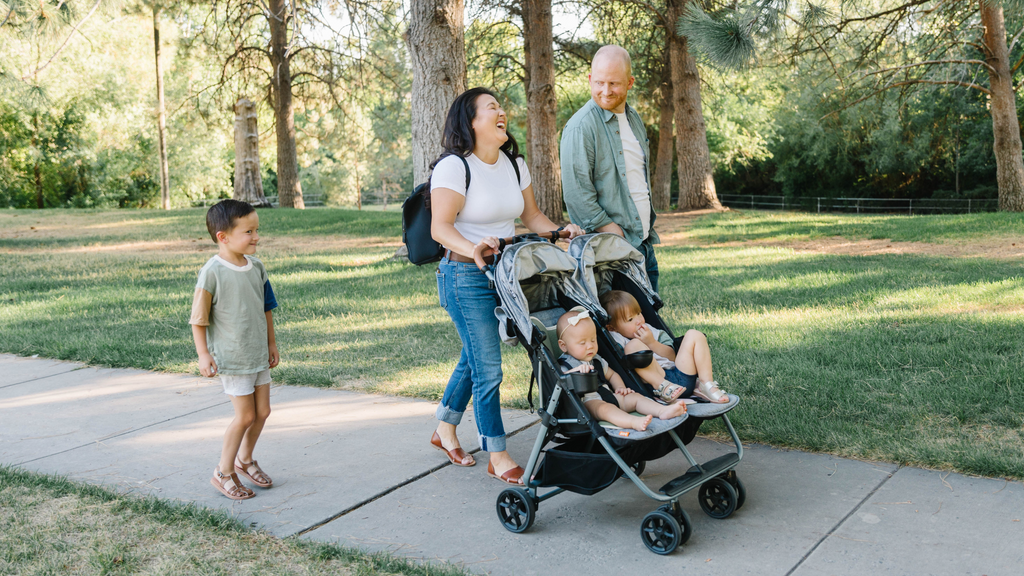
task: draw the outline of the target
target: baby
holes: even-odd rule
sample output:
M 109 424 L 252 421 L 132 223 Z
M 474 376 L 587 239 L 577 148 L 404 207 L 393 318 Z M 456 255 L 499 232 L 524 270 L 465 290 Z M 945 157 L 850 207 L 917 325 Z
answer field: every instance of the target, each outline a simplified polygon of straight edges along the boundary
M 627 292 L 612 290 L 599 297 L 601 304 L 608 313 L 610 321 L 607 327 L 613 339 L 629 354 L 644 350 L 652 350 L 655 361 L 645 368 L 634 368 L 638 375 L 646 382 L 654 387 L 657 395 L 665 401 L 671 402 L 679 398 L 699 397 L 714 403 L 726 403 L 730 400 L 714 380 L 709 346 L 705 334 L 696 330 L 687 330 L 677 350 L 668 334 L 647 324 L 636 299 Z
M 629 389 L 618 375 L 597 354 L 598 347 L 595 324 L 584 307 L 576 307 L 559 318 L 556 328 L 558 335 L 558 344 L 563 353 L 558 361 L 571 372 L 588 373 L 596 369 L 596 373 L 603 385 L 610 386 L 614 393 L 613 397 L 617 405 L 605 401 L 597 391 L 583 396 L 584 406 L 591 415 L 619 427 L 644 431 L 655 415 L 664 420 L 682 416 L 687 410 L 682 403 L 663 405 Z M 636 411 L 644 416 L 634 416 L 629 413 Z

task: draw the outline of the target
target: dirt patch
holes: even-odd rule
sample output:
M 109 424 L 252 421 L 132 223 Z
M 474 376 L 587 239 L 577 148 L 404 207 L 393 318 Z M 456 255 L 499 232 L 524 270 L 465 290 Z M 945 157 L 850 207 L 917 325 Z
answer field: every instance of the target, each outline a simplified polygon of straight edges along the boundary
M 889 240 L 851 240 L 841 237 L 831 237 L 815 240 L 780 242 L 754 242 L 740 243 L 746 245 L 760 245 L 785 247 L 801 252 L 808 252 L 845 255 L 907 254 L 952 257 L 1019 258 L 1024 257 L 1024 238 L 988 240 L 973 242 L 962 242 L 954 244 L 938 244 L 919 242 L 896 242 Z
M 11 248 L 0 248 L 0 253 L 19 254 L 43 252 L 54 254 L 91 253 L 117 253 L 124 254 L 156 252 L 175 254 L 216 252 L 216 247 L 210 240 L 162 240 L 109 244 L 95 244 L 54 248 L 49 247 Z M 399 238 L 373 237 L 368 238 L 328 236 L 282 236 L 261 239 L 258 247 L 262 250 L 274 250 L 304 253 L 350 250 L 360 248 L 378 248 L 385 247 L 397 249 L 401 244 Z

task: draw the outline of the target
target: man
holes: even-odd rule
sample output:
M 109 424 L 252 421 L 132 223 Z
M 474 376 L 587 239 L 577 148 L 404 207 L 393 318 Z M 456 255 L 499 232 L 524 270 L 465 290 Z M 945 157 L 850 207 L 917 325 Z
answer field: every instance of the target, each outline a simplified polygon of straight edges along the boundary
M 560 152 L 563 195 L 572 222 L 590 231 L 615 233 L 625 238 L 644 255 L 648 275 L 655 292 L 658 287 L 658 267 L 652 245 L 660 240 L 652 228 L 656 217 L 652 207 L 650 188 L 649 142 L 644 125 L 637 112 L 626 103 L 627 93 L 634 83 L 631 73 L 631 60 L 625 49 L 614 45 L 605 45 L 595 54 L 589 79 L 592 99 L 576 112 L 563 129 Z

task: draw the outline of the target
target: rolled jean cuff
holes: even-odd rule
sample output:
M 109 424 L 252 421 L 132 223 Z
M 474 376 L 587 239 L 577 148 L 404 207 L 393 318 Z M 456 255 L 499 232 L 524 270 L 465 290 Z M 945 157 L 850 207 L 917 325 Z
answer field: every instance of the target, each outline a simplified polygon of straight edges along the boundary
M 435 413 L 435 416 L 437 420 L 456 426 L 459 425 L 463 416 L 464 412 L 458 412 L 448 407 L 443 404 L 439 404 Z
M 506 436 L 494 437 L 489 437 L 478 435 L 479 443 L 480 441 L 481 450 L 488 452 L 501 452 L 506 451 Z

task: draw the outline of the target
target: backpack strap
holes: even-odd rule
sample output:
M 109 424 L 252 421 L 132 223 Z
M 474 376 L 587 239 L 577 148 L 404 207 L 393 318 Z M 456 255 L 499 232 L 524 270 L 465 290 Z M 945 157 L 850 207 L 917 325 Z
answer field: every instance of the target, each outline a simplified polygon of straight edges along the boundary
M 464 165 L 465 169 L 466 176 L 465 178 L 466 182 L 467 196 L 468 194 L 468 189 L 470 185 L 471 179 L 471 175 L 470 168 L 468 162 L 465 157 L 460 155 L 458 156 Z M 518 175 L 518 169 L 517 172 Z
M 517 183 L 521 184 L 521 176 L 517 161 L 515 157 L 509 151 L 502 149 L 501 151 L 506 155 L 511 162 L 517 178 Z M 468 166 L 467 171 L 468 173 Z M 468 189 L 468 182 L 467 187 Z

